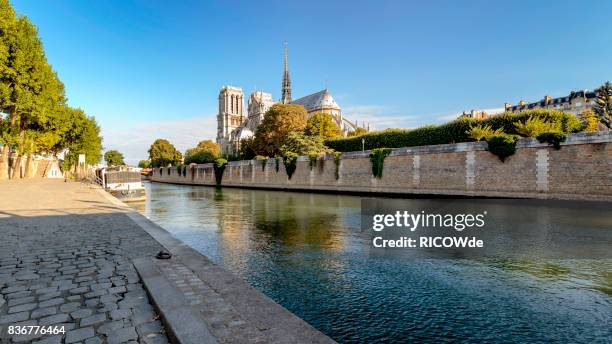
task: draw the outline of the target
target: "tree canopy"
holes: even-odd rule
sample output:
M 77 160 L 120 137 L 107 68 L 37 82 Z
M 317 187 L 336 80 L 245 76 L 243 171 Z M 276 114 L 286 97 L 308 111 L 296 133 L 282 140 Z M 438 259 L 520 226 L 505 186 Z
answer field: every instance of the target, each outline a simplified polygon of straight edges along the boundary
M 197 164 L 213 162 L 219 155 L 220 151 L 220 146 L 211 140 L 203 140 L 194 148 L 189 149 L 185 152 L 185 156 L 184 163 L 187 164 L 195 163 Z
M 291 132 L 286 137 L 283 144 L 280 149 L 282 155 L 286 157 L 289 152 L 299 155 L 317 155 L 325 153 L 330 153 L 332 150 L 326 147 L 324 143 L 324 138 L 320 136 L 312 136 L 306 135 L 302 132 Z
M 306 126 L 307 113 L 304 107 L 300 105 L 290 104 L 274 104 L 265 114 L 262 123 L 258 126 L 253 143 L 253 147 L 257 154 L 268 156 L 274 156 L 280 154 L 280 149 L 286 137 L 290 132 L 297 131 L 303 131 Z
M 612 129 L 612 85 L 610 82 L 606 82 L 605 84 L 600 87 L 598 91 L 595 105 L 593 109 L 599 120 L 603 124 L 607 127 Z
M 123 154 L 116 150 L 108 150 L 104 155 L 104 159 L 106 163 L 109 167 L 112 166 L 120 166 L 125 165 L 124 161 L 124 157 Z
M 307 121 L 304 131 L 305 134 L 311 136 L 319 136 L 324 138 L 324 139 L 340 137 L 342 133 L 340 129 L 330 114 L 319 112 L 311 115 L 311 117 Z
M 149 150 L 149 159 L 151 163 L 151 167 L 165 167 L 175 165 L 179 165 L 182 159 L 182 155 L 168 140 L 164 139 L 157 139 L 151 146 Z
M 75 164 L 78 154 L 86 154 L 86 161 L 91 164 L 96 163 L 100 160 L 101 142 L 100 131 L 95 119 L 86 116 L 82 110 L 67 107 L 64 86 L 46 58 L 43 47 L 36 28 L 27 17 L 16 15 L 8 0 L 0 0 L 0 112 L 6 115 L 0 115 L 0 141 L 2 148 L 0 155 L 0 179 L 6 179 L 9 175 L 8 167 L 11 150 L 18 155 L 13 160 L 12 177 L 20 177 L 18 173 L 22 157 L 27 155 L 26 176 L 30 176 L 31 162 L 35 153 L 49 153 L 55 155 L 63 151 L 65 157 L 62 167 L 69 168 Z

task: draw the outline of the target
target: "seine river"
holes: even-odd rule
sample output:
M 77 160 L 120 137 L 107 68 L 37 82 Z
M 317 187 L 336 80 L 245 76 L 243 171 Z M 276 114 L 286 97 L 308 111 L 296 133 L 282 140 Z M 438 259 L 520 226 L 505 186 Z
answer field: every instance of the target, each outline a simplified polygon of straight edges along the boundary
M 612 260 L 531 260 L 489 259 L 485 260 L 395 259 L 374 258 L 367 253 L 371 239 L 360 231 L 360 198 L 351 196 L 231 189 L 216 190 L 210 187 L 147 183 L 147 202 L 133 206 L 146 216 L 212 260 L 246 280 L 253 286 L 337 341 L 343 343 L 420 342 L 490 342 L 537 343 L 548 342 L 585 343 L 612 342 Z

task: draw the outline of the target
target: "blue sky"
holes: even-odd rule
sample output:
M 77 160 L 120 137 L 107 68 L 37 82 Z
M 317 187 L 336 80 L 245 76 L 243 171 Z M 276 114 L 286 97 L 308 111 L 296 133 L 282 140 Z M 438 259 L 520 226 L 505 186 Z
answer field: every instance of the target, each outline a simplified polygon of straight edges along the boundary
M 115 1 L 55 0 L 12 0 L 17 12 L 26 15 L 38 26 L 49 60 L 65 84 L 70 104 L 81 108 L 97 118 L 103 129 L 105 149 L 120 149 L 131 163 L 146 158 L 149 145 L 158 137 L 166 137 L 183 151 L 205 138 L 215 139 L 218 88 L 227 84 L 241 86 L 247 94 L 256 88 L 271 92 L 275 99 L 280 97 L 283 43 L 289 41 L 289 58 L 294 98 L 328 87 L 348 118 L 370 122 L 374 128 L 411 127 L 446 121 L 463 110 L 495 108 L 523 99 L 536 101 L 545 95 L 560 96 L 579 89 L 593 89 L 612 77 L 612 21 L 608 19 L 612 9 L 610 1 L 432 1 L 189 1 L 119 0 Z

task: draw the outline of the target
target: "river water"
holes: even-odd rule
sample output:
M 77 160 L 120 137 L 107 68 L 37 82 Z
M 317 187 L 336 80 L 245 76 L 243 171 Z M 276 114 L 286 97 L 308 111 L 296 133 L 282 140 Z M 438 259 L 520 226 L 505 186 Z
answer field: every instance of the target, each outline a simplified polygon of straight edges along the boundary
M 418 342 L 503 342 L 526 343 L 556 342 L 573 343 L 612 343 L 612 260 L 524 260 L 502 259 L 461 260 L 423 259 L 386 259 L 367 255 L 371 239 L 360 230 L 360 197 L 349 196 L 238 189 L 147 183 L 147 202 L 134 205 L 137 210 L 215 262 L 243 278 L 256 288 L 338 342 L 345 343 Z

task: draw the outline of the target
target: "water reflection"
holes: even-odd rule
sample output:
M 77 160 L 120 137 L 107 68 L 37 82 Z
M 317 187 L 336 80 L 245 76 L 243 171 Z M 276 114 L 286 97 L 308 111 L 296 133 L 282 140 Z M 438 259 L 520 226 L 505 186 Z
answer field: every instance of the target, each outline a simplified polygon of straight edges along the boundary
M 609 321 L 612 317 L 612 262 L 608 260 L 527 260 L 512 259 L 462 260 L 406 260 L 373 258 L 368 253 L 369 237 L 360 231 L 360 198 L 347 196 L 195 187 L 147 183 L 148 198 L 143 207 L 135 206 L 141 212 L 214 261 L 239 275 L 264 293 L 339 342 L 433 342 L 461 340 L 471 342 L 608 342 L 612 339 Z M 551 220 L 557 210 L 539 212 L 537 221 Z M 518 209 L 500 209 L 512 217 Z M 541 235 L 549 235 L 544 228 Z

